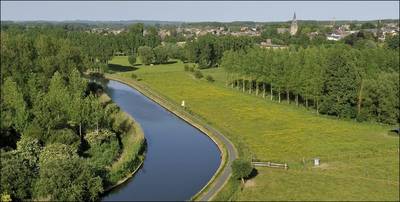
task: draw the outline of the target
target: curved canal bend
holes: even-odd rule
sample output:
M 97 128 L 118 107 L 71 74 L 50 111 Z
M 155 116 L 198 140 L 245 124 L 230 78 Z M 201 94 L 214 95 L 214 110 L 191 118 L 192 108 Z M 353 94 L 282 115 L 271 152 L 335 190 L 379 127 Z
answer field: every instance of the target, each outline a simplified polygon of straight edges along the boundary
M 165 109 L 136 90 L 127 85 L 116 81 L 111 80 L 107 83 L 106 92 L 120 108 L 135 118 L 135 119 L 143 128 L 147 142 L 147 151 L 145 160 L 142 168 L 129 180 L 106 195 L 102 200 L 107 201 L 148 200 L 188 200 L 205 186 L 217 170 L 221 161 L 220 152 L 218 148 L 213 141 L 199 130 Z

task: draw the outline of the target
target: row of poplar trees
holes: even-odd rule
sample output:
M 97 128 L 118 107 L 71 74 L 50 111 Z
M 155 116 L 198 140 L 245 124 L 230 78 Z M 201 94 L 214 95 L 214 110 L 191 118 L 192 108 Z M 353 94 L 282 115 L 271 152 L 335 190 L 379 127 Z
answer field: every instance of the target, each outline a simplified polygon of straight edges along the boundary
M 273 49 L 252 48 L 240 51 L 226 51 L 222 59 L 222 66 L 227 72 L 227 85 L 251 93 L 280 102 L 284 101 L 288 103 L 293 102 L 297 105 L 303 105 L 308 108 L 313 108 L 319 113 L 360 120 L 367 120 L 391 124 L 399 123 L 399 60 L 398 49 L 393 50 L 385 47 L 356 49 L 344 44 L 336 44 L 328 47 L 320 46 L 321 47 Z

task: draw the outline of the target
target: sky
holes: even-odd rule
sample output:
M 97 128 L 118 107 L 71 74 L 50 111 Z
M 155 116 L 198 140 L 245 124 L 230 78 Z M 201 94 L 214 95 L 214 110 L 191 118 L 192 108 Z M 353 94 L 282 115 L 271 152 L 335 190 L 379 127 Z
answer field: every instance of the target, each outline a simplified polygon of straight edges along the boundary
M 108 21 L 131 20 L 150 20 L 173 21 L 195 22 L 202 21 L 217 21 L 221 22 L 240 21 L 256 21 L 260 22 L 277 21 L 290 21 L 295 11 L 298 19 L 303 20 L 365 20 L 388 19 L 399 19 L 399 1 L 356 1 L 350 2 L 346 1 L 323 1 L 319 2 L 313 1 L 295 2 L 285 1 L 281 2 L 273 1 L 234 1 L 230 2 L 226 1 L 221 1 L 217 2 L 213 1 L 168 1 L 120 1 L 116 2 L 102 1 L 88 1 L 84 2 L 72 1 L 5 1 L 1 0 L 1 20 L 11 20 L 15 21 L 38 20 L 58 21 L 69 20 L 101 20 Z

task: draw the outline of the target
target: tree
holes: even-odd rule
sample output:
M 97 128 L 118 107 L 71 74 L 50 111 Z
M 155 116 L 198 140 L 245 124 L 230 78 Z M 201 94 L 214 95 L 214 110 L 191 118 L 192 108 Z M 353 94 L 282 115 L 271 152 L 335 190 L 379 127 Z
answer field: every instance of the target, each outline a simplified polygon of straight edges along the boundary
M 150 27 L 147 27 L 145 36 L 144 37 L 144 45 L 148 46 L 152 48 L 153 48 L 161 44 L 161 39 L 156 28 L 152 26 L 148 26 Z
M 138 48 L 138 53 L 142 63 L 146 65 L 147 65 L 151 64 L 154 60 L 154 54 L 151 48 L 147 46 L 142 46 Z
M 8 193 L 14 199 L 21 200 L 28 199 L 32 197 L 32 187 L 33 183 L 37 177 L 38 173 L 38 169 L 39 155 L 41 151 L 41 148 L 38 140 L 28 137 L 23 136 L 21 140 L 17 144 L 17 149 L 9 152 L 1 152 L 1 182 L 0 193 Z
M 90 109 L 88 120 L 88 122 L 91 124 L 96 126 L 92 128 L 96 128 L 96 133 L 98 134 L 99 129 L 99 125 L 104 119 L 105 115 L 105 111 L 100 102 L 99 99 L 91 94 L 87 97 L 86 98 L 86 99 L 89 104 Z
M 391 49 L 399 49 L 400 42 L 399 40 L 400 36 L 398 35 L 394 35 L 392 36 L 388 36 L 385 41 L 386 46 Z
M 339 117 L 344 117 L 348 118 L 355 117 L 356 112 L 355 107 L 356 102 L 357 98 L 357 87 L 359 82 L 354 61 L 354 56 L 352 51 L 343 47 L 339 47 L 341 48 L 336 48 L 330 51 L 328 57 L 325 75 L 324 96 L 323 102 L 321 104 L 321 111 L 328 114 L 335 115 Z
M 0 177 L 1 182 L 0 193 L 6 193 L 10 194 L 11 198 L 15 199 L 20 200 L 28 199 L 32 197 L 32 187 L 33 183 L 36 178 L 35 172 L 30 169 L 28 165 L 24 163 L 24 159 L 19 155 L 17 151 L 5 152 L 1 151 L 1 179 Z
M 241 179 L 243 184 L 244 184 L 244 178 L 248 177 L 251 173 L 253 169 L 250 162 L 246 160 L 241 159 L 237 159 L 233 161 L 232 166 L 232 173 L 235 178 L 239 178 Z
M 361 25 L 361 29 L 372 29 L 376 28 L 376 25 L 370 22 L 366 22 L 368 23 L 364 23 Z
M 79 136 L 72 130 L 70 129 L 59 129 L 61 130 L 56 130 L 52 131 L 53 135 L 49 137 L 47 144 L 59 143 L 68 145 L 75 149 L 75 151 L 78 151 L 78 149 L 81 143 Z
M 25 128 L 27 124 L 28 116 L 29 116 L 26 104 L 24 100 L 23 95 L 17 86 L 17 83 L 10 78 L 6 78 L 4 83 L 1 87 L 1 120 L 1 124 L 2 128 L 10 127 L 14 127 L 18 132 L 22 132 Z
M 37 174 L 38 170 L 39 156 L 42 149 L 38 139 L 33 138 L 24 136 L 22 136 L 22 137 L 17 143 L 17 149 L 19 157 L 24 161 L 24 164 L 36 174 Z
M 154 59 L 155 63 L 160 64 L 167 63 L 169 58 L 169 54 L 167 48 L 163 46 L 158 46 L 153 49 L 154 55 L 155 56 Z
M 381 73 L 374 78 L 368 79 L 365 83 L 365 100 L 363 105 L 367 115 L 370 115 L 372 119 L 381 122 L 385 123 L 394 124 L 399 123 L 400 119 L 399 109 L 400 109 L 399 93 L 400 89 L 399 85 L 398 78 L 395 74 Z
M 35 193 L 37 198 L 42 199 L 46 198 L 51 200 L 72 201 L 94 201 L 98 199 L 99 194 L 103 191 L 101 178 L 94 175 L 94 170 L 76 155 L 73 148 L 63 144 L 56 143 L 46 146 L 40 156 L 40 167 L 39 178 L 36 183 L 35 188 Z
M 128 61 L 131 66 L 133 67 L 135 65 L 136 61 L 136 56 L 134 55 L 129 55 L 128 57 Z
M 68 80 L 68 90 L 72 97 L 81 98 L 83 98 L 85 94 L 86 89 L 88 85 L 88 84 L 87 80 L 82 78 L 80 72 L 76 69 L 72 69 L 72 70 L 69 75 Z
M 48 135 L 49 135 L 50 130 L 58 127 L 65 126 L 67 122 L 68 118 L 68 111 L 71 106 L 69 106 L 71 97 L 70 97 L 64 80 L 57 71 L 52 78 L 50 82 L 49 91 L 46 93 L 40 93 L 34 103 L 33 108 L 33 113 L 35 116 L 35 123 L 39 124 L 42 129 L 43 127 Z M 43 142 L 49 137 L 44 137 Z
M 169 58 L 180 59 L 181 57 L 181 50 L 182 48 L 175 44 L 170 43 L 166 43 L 166 44 L 162 46 L 165 48 Z

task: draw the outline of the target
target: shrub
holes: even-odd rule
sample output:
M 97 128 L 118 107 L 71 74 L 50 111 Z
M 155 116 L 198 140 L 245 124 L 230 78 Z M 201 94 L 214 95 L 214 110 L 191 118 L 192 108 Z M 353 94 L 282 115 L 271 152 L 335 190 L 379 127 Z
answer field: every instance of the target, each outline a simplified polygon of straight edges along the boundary
M 134 55 L 130 55 L 128 58 L 128 60 L 131 66 L 134 66 L 136 62 L 136 56 Z
M 146 46 L 142 46 L 138 48 L 138 54 L 140 58 L 142 63 L 146 65 L 148 65 L 152 63 L 154 59 L 155 55 L 154 57 L 154 53 L 153 51 L 150 47 Z
M 137 79 L 137 75 L 133 73 L 129 76 L 133 79 Z
M 64 144 L 69 145 L 75 149 L 76 150 L 77 150 L 80 144 L 80 139 L 78 135 L 74 133 L 74 131 L 70 129 L 59 129 L 61 130 L 57 130 L 53 131 L 53 135 L 49 137 L 47 143 L 60 143 Z
M 116 134 L 113 132 L 109 130 L 105 129 L 102 129 L 97 132 L 98 131 L 93 131 L 86 134 L 85 138 L 90 145 L 98 144 L 102 144 L 106 142 L 110 142 L 114 139 L 116 138 Z
M 207 81 L 210 82 L 214 82 L 215 80 L 214 79 L 211 75 L 207 75 L 206 78 Z
M 189 67 L 186 63 L 184 66 L 184 71 L 189 71 Z
M 163 46 L 159 45 L 161 46 L 158 46 L 153 49 L 154 55 L 154 59 L 156 64 L 163 64 L 168 62 L 169 56 L 168 50 Z
M 195 78 L 199 79 L 203 78 L 203 73 L 202 75 L 201 71 L 197 70 L 193 72 L 195 73 L 194 74 Z

